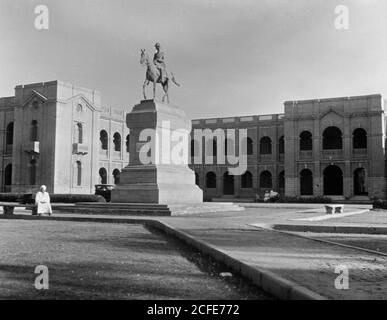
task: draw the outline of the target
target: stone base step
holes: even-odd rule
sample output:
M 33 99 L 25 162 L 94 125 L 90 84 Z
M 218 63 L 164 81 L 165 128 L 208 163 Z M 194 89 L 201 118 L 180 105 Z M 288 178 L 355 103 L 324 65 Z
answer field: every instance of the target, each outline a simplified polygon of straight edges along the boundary
M 57 210 L 64 213 L 100 214 L 115 215 L 124 215 L 147 216 L 171 216 L 215 212 L 238 211 L 243 211 L 244 208 L 232 203 L 226 202 L 219 203 L 213 202 L 203 202 L 205 203 L 183 204 L 153 204 L 131 203 L 78 203 L 74 205 L 63 205 L 56 207 L 53 204 L 53 210 Z
M 227 196 L 223 197 L 217 198 L 212 198 L 211 201 L 214 202 L 226 202 L 243 203 L 250 203 L 255 202 L 255 198 L 252 197 L 248 198 L 236 198 L 232 196 Z

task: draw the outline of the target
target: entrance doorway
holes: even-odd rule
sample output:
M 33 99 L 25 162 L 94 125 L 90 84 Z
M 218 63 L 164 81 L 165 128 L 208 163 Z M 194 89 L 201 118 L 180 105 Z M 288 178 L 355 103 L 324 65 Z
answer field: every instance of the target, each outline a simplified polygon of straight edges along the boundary
M 366 173 L 364 168 L 358 168 L 354 171 L 353 176 L 354 174 L 354 195 L 368 195 L 368 193 L 366 190 Z
M 323 173 L 324 189 L 324 195 L 343 195 L 343 175 L 342 171 L 339 167 L 334 165 L 329 165 L 331 166 L 326 167 Z
M 229 174 L 228 172 L 225 172 L 223 176 L 223 191 L 224 195 L 233 195 L 234 193 L 234 176 Z

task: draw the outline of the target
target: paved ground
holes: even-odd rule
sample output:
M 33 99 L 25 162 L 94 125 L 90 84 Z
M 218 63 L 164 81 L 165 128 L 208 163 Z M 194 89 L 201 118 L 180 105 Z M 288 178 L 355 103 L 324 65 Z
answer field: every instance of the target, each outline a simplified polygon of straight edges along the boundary
M 248 284 L 237 277 L 227 278 L 219 278 L 219 271 L 229 271 L 209 263 L 198 254 L 190 251 L 175 241 L 158 232 L 150 231 L 140 225 L 123 224 L 83 223 L 55 221 L 0 220 L 0 227 L 0 299 L 178 299 L 271 299 L 256 287 Z M 38 291 L 33 286 L 35 277 L 34 268 L 38 265 L 45 265 L 49 268 L 50 288 L 46 291 Z
M 239 212 L 199 214 L 180 217 L 168 217 L 148 218 L 158 220 L 169 225 L 178 230 L 210 245 L 232 257 L 252 267 L 271 271 L 284 278 L 304 286 L 328 298 L 335 299 L 387 299 L 387 257 L 355 249 L 320 242 L 290 234 L 252 227 L 251 224 L 290 223 L 301 223 L 293 220 L 303 217 L 312 217 L 317 215 L 316 210 L 321 209 L 321 205 L 299 204 L 283 204 L 272 206 L 252 206 L 245 211 Z M 364 225 L 365 222 L 373 221 L 379 225 L 387 225 L 387 216 L 375 211 L 348 217 L 316 222 L 316 224 L 339 224 L 339 219 L 345 219 L 347 224 Z M 343 264 L 349 268 L 349 290 L 337 290 L 333 284 L 336 278 L 335 267 Z M 117 221 L 123 221 L 139 217 L 114 217 L 106 215 L 87 215 L 89 217 L 95 219 L 113 218 Z M 362 205 L 346 206 L 347 210 L 356 210 L 370 207 Z M 378 238 L 375 246 L 384 251 L 383 238 Z M 58 217 L 85 217 L 86 215 L 57 214 Z M 364 236 L 363 243 L 368 241 L 368 236 Z M 346 237 L 342 243 L 352 240 Z

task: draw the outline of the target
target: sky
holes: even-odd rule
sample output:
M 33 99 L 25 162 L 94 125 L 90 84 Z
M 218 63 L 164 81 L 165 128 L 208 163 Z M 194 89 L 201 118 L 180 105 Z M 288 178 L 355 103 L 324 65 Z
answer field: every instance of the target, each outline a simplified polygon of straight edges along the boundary
M 168 70 L 173 72 L 181 87 L 170 86 L 170 102 L 183 108 L 190 118 L 205 118 L 277 113 L 283 113 L 283 101 L 380 93 L 387 93 L 387 0 L 154 0 L 0 0 L 0 96 L 12 96 L 15 85 L 54 80 L 60 80 L 101 91 L 104 106 L 130 109 L 142 99 L 142 87 L 145 77 L 145 68 L 139 64 L 141 48 L 145 48 L 151 57 L 154 52 L 154 43 L 160 42 L 165 53 Z M 45 4 L 49 10 L 49 30 L 37 30 L 34 26 L 36 5 Z M 337 30 L 334 23 L 337 16 L 334 9 L 339 5 L 346 5 L 349 11 L 349 29 Z M 161 87 L 157 86 L 158 98 L 161 98 Z M 153 91 L 149 85 L 148 96 Z

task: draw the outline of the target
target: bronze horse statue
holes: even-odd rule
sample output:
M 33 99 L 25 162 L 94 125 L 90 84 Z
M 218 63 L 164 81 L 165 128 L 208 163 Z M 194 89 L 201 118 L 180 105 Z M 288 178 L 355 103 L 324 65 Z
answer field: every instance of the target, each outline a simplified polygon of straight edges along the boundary
M 171 79 L 167 76 L 163 82 L 161 78 L 160 72 L 156 66 L 151 62 L 148 55 L 145 51 L 145 49 L 141 49 L 141 55 L 140 64 L 147 67 L 145 80 L 143 86 L 143 91 L 144 99 L 147 100 L 145 89 L 148 84 L 153 81 L 153 99 L 155 99 L 156 89 L 156 83 L 160 83 L 162 85 L 164 92 L 162 99 L 163 103 L 166 97 L 169 104 L 169 97 L 168 93 L 169 85 L 169 80 L 171 80 L 175 85 L 180 86 L 176 81 L 172 72 L 171 73 Z

